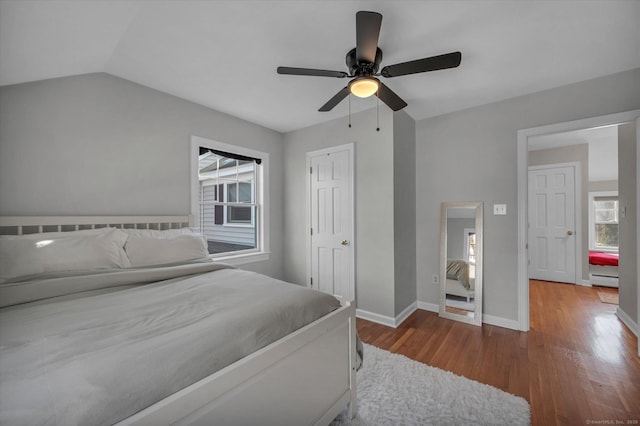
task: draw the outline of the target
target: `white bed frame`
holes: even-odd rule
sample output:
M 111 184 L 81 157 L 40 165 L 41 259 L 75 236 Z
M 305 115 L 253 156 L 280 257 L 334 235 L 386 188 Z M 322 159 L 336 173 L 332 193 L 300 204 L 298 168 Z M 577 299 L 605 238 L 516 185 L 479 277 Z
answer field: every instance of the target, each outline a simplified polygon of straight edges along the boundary
M 474 284 L 473 279 L 470 279 L 471 289 L 467 290 L 457 279 L 451 279 L 447 278 L 446 283 L 446 294 L 450 294 L 455 296 L 464 297 L 466 298 L 467 303 L 470 303 L 471 298 L 474 298 Z
M 327 425 L 346 408 L 350 417 L 354 418 L 357 410 L 356 395 L 356 348 L 355 303 L 347 302 L 344 306 L 246 357 L 121 421 L 118 425 L 166 425 L 170 424 L 191 425 Z M 17 217 L 0 217 L 0 234 L 17 234 L 97 228 L 107 226 L 146 229 L 169 229 L 189 226 L 192 222 L 190 216 L 105 216 Z

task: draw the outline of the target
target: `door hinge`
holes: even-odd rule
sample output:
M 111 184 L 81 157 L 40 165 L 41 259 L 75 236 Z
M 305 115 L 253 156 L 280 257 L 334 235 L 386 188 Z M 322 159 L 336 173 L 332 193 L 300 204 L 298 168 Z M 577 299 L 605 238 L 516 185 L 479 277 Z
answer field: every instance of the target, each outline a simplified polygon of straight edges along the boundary
M 311 288 L 313 285 L 313 279 L 311 276 L 310 281 Z
M 312 174 L 312 166 L 310 166 L 310 174 Z
M 314 229 L 310 228 L 310 235 L 313 235 L 313 230 Z

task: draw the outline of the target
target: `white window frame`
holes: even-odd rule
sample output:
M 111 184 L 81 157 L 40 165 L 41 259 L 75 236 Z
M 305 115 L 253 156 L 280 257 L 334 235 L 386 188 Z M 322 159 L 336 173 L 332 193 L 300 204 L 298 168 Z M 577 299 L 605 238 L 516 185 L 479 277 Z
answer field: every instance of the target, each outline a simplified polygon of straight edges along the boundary
M 608 249 L 600 247 L 596 247 L 595 244 L 596 237 L 595 234 L 595 199 L 598 197 L 619 197 L 619 191 L 595 191 L 593 192 L 589 192 L 588 196 L 589 200 L 589 249 L 595 251 L 617 253 L 619 252 L 619 249 Z M 619 225 L 619 218 L 618 223 Z
M 269 199 L 268 195 L 269 181 L 269 154 L 248 148 L 229 144 L 197 136 L 191 136 L 190 172 L 191 190 L 191 226 L 197 226 L 200 222 L 200 207 L 199 196 L 200 186 L 198 177 L 199 159 L 199 152 L 201 147 L 262 159 L 261 164 L 256 168 L 255 201 L 258 207 L 256 217 L 256 248 L 249 251 L 223 253 L 209 256 L 218 261 L 222 261 L 234 265 L 238 265 L 260 261 L 268 260 L 270 251 L 269 238 L 270 233 L 269 226 Z M 231 224 L 228 226 L 243 226 L 243 224 Z
M 470 237 L 469 239 L 470 234 L 476 234 L 476 228 L 464 228 L 464 260 L 473 266 L 474 273 L 472 278 L 475 278 L 476 261 L 471 262 L 469 258 L 470 252 Z M 476 257 L 477 255 L 477 239 L 476 241 Z

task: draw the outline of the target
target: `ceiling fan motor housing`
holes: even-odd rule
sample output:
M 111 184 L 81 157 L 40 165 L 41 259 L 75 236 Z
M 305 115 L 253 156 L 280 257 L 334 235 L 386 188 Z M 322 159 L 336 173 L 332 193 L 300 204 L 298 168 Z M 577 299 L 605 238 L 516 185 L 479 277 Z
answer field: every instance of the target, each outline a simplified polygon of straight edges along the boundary
M 362 61 L 358 62 L 356 58 L 356 48 L 354 48 L 347 53 L 346 58 L 346 64 L 349 70 L 351 75 L 356 76 L 370 76 L 376 74 L 382 61 L 383 55 L 382 50 L 378 47 L 376 51 L 375 62 L 371 63 L 366 61 Z
M 351 93 L 357 96 L 364 97 L 375 95 L 395 112 L 407 106 L 406 102 L 375 77 L 382 76 L 387 78 L 457 67 L 461 61 L 461 52 L 456 52 L 409 61 L 386 66 L 378 73 L 383 57 L 383 52 L 378 46 L 382 17 L 380 13 L 369 11 L 357 11 L 356 16 L 356 47 L 350 50 L 346 55 L 346 64 L 349 72 L 318 69 L 287 67 L 278 67 L 276 71 L 280 74 L 342 78 L 350 78 L 348 85 L 342 89 L 318 110 L 324 112 L 330 111 Z

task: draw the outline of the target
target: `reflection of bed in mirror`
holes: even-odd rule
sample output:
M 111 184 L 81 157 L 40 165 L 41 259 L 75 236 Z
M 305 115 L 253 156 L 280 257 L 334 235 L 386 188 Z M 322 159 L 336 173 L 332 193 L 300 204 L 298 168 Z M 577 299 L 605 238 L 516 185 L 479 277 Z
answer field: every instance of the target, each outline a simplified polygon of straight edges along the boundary
M 465 298 L 467 303 L 471 303 L 471 301 L 474 297 L 474 278 L 469 278 L 469 263 L 463 260 L 447 260 L 446 289 L 446 294 Z

